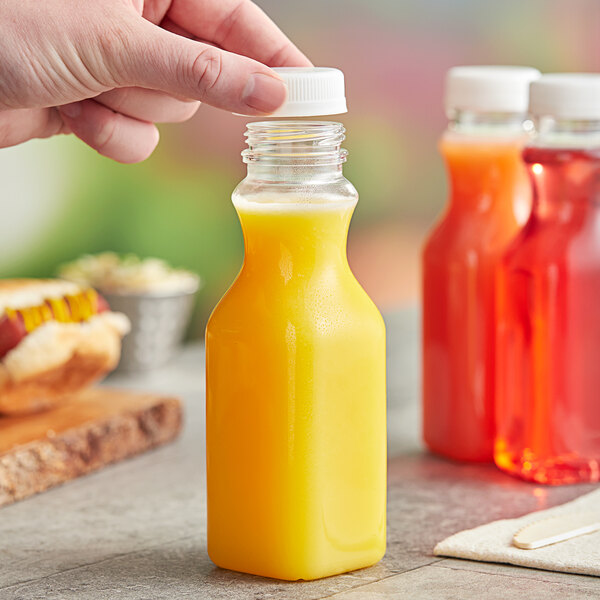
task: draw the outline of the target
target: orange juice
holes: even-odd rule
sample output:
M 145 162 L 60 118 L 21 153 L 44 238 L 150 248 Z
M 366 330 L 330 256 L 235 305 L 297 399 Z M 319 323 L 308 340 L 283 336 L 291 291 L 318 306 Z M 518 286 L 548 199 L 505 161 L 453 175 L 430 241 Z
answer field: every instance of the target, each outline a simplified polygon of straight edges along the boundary
M 346 259 L 346 235 L 356 199 L 287 193 L 281 197 L 268 193 L 256 196 L 234 195 L 234 202 L 243 227 L 246 252 L 242 270 L 211 316 L 206 331 L 207 392 L 208 553 L 220 567 L 288 580 L 315 579 L 371 565 L 381 558 L 385 552 L 386 506 L 385 331 L 379 312 L 352 275 Z

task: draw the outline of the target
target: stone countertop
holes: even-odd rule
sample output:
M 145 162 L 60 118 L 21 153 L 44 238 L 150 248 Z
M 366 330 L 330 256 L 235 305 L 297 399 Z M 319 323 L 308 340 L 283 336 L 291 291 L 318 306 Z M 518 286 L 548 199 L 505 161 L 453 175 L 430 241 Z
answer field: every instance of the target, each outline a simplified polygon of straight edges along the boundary
M 429 599 L 504 599 L 516 595 L 522 600 L 561 597 L 565 600 L 600 597 L 600 578 L 554 573 L 524 568 L 433 557 L 432 549 L 436 542 L 455 532 L 501 518 L 509 518 L 568 501 L 594 488 L 589 485 L 547 488 L 524 483 L 504 475 L 491 465 L 459 465 L 426 454 L 420 445 L 418 315 L 415 311 L 405 311 L 388 316 L 389 459 L 388 544 L 386 557 L 374 567 L 313 582 L 284 582 L 222 570 L 211 563 L 206 552 L 203 357 L 201 345 L 189 346 L 171 365 L 145 375 L 112 375 L 106 385 L 180 395 L 186 403 L 186 425 L 182 436 L 173 444 L 98 472 L 0 510 L 0 600 L 59 599 L 231 599 L 362 599 L 394 597 Z

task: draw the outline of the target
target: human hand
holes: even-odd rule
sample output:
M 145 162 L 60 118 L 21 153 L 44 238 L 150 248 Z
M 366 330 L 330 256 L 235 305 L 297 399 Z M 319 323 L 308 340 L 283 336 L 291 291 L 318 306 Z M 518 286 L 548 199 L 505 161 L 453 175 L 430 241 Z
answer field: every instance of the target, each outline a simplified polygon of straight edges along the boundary
M 137 162 L 148 158 L 158 143 L 158 131 L 153 123 L 182 121 L 192 116 L 201 101 L 229 111 L 250 115 L 268 114 L 280 106 L 285 98 L 285 86 L 267 66 L 310 66 L 310 62 L 251 0 L 67 0 L 0 0 L 0 148 L 17 144 L 32 138 L 71 132 L 100 153 L 121 162 Z

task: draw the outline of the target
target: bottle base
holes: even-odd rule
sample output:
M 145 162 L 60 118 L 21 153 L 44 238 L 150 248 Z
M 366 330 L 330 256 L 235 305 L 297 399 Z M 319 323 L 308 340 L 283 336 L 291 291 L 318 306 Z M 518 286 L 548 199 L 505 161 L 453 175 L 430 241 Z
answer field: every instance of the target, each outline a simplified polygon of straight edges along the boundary
M 469 463 L 490 464 L 494 462 L 493 450 L 490 448 L 489 450 L 467 451 L 462 451 L 456 448 L 449 449 L 432 443 L 426 439 L 424 439 L 425 446 L 429 452 L 439 457 L 456 462 L 467 462 Z
M 520 454 L 504 451 L 495 453 L 495 462 L 500 469 L 509 474 L 531 482 L 547 485 L 564 485 L 582 483 L 593 483 L 600 482 L 600 460 L 582 458 L 576 455 L 567 455 L 543 459 L 535 457 L 526 452 Z
M 302 568 L 295 568 L 290 565 L 249 565 L 234 560 L 222 559 L 209 551 L 209 556 L 213 563 L 221 568 L 233 571 L 274 579 L 289 581 L 310 581 L 329 577 L 370 567 L 379 562 L 385 554 L 385 549 L 372 552 L 370 556 L 365 556 L 355 562 L 349 562 L 344 566 L 331 564 L 323 567 L 315 565 Z

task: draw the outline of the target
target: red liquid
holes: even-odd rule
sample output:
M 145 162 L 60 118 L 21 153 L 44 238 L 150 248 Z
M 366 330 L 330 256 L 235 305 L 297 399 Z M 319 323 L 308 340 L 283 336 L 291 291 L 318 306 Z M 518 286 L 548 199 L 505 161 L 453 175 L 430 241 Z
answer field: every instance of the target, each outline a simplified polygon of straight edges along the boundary
M 457 460 L 488 461 L 493 460 L 495 371 L 495 272 L 501 256 L 527 216 L 530 205 L 530 187 L 521 158 L 523 138 L 484 139 L 459 137 L 448 133 L 442 141 L 441 150 L 446 161 L 451 185 L 451 193 L 448 211 L 432 233 L 425 247 L 423 257 L 423 430 L 425 443 L 434 452 Z
M 503 259 L 498 275 L 498 365 L 496 462 L 500 468 L 525 479 L 548 484 L 600 481 L 600 150 L 570 150 L 527 148 L 524 153 L 534 185 L 534 206 L 532 216 Z

